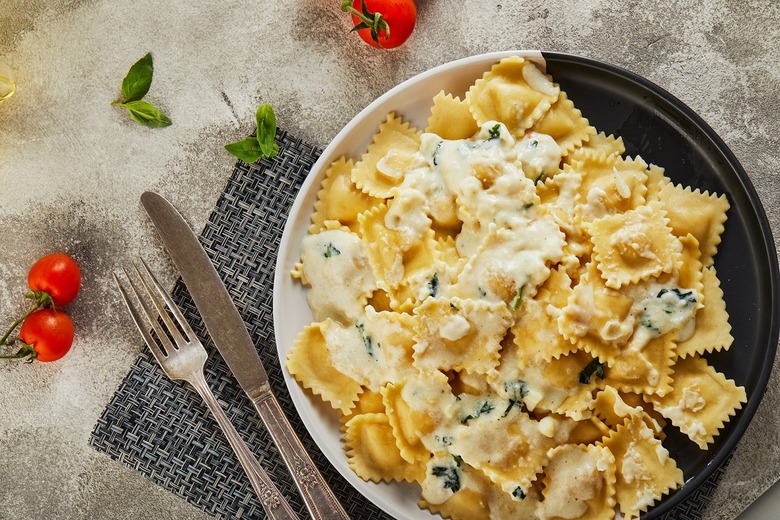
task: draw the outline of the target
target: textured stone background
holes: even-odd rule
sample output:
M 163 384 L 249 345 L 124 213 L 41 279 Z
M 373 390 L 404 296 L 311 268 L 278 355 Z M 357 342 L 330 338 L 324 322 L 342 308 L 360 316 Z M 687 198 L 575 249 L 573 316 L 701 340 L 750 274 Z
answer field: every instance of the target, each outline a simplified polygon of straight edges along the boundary
M 17 69 L 18 93 L 0 106 L 0 323 L 7 323 L 22 310 L 26 271 L 35 258 L 53 250 L 67 250 L 83 265 L 83 292 L 70 308 L 79 335 L 71 353 L 59 363 L 0 364 L 0 518 L 202 518 L 204 514 L 88 446 L 90 431 L 142 345 L 116 298 L 109 273 L 130 259 L 143 255 L 171 287 L 174 277 L 137 202 L 142 191 L 154 188 L 169 197 L 200 230 L 231 172 L 234 161 L 221 147 L 252 132 L 254 110 L 262 101 L 273 104 L 282 128 L 323 147 L 365 105 L 394 85 L 426 69 L 454 59 L 488 51 L 530 48 L 571 52 L 607 61 L 642 75 L 670 91 L 700 114 L 726 141 L 750 175 L 765 205 L 776 237 L 780 226 L 780 192 L 777 175 L 780 68 L 780 9 L 775 2 L 719 0 L 586 0 L 466 1 L 418 0 L 418 27 L 406 46 L 391 52 L 376 52 L 348 33 L 350 24 L 335 0 L 230 1 L 0 0 L 0 59 Z M 780 389 L 776 369 L 766 396 L 717 493 L 708 518 L 733 518 L 780 476 L 780 447 L 777 442 Z M 155 57 L 155 78 L 147 99 L 161 106 L 175 122 L 171 128 L 150 131 L 131 122 L 110 102 L 118 98 L 120 82 L 130 65 L 149 50 Z

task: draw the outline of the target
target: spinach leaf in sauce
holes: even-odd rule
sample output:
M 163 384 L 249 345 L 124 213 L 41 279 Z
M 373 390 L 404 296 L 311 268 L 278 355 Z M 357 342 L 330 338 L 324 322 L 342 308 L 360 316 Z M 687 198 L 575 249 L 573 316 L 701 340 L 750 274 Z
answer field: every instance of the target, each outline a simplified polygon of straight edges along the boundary
M 341 254 L 341 251 L 334 246 L 333 243 L 328 243 L 323 254 L 324 258 L 330 258 L 334 256 L 337 256 Z
M 601 379 L 605 377 L 604 369 L 603 365 L 598 358 L 595 358 L 580 372 L 579 377 L 579 383 L 584 384 L 589 384 L 593 375 Z
M 504 382 L 504 388 L 508 395 L 509 403 L 502 417 L 506 417 L 513 407 L 516 406 L 520 407 L 524 399 L 528 394 L 527 382 L 518 379 L 514 381 L 508 381 Z
M 356 327 L 360 334 L 367 352 L 372 359 L 376 359 L 376 353 L 374 349 L 374 344 L 371 336 L 367 336 L 365 333 L 365 325 L 362 323 L 356 323 Z M 377 343 L 375 347 L 380 349 L 381 345 Z
M 520 486 L 518 486 L 513 490 L 512 495 L 515 497 L 521 500 L 526 498 L 526 494 Z
M 488 140 L 492 140 L 499 139 L 501 134 L 500 128 L 500 124 L 496 123 L 489 131 L 489 136 L 490 136 Z
M 485 400 L 479 402 L 476 409 L 466 416 L 460 419 L 461 424 L 467 424 L 470 420 L 475 419 L 483 415 L 490 413 L 494 408 L 493 404 L 489 400 Z
M 431 469 L 431 474 L 442 479 L 442 487 L 445 489 L 449 489 L 454 492 L 460 491 L 460 476 L 457 467 L 451 466 L 433 466 Z
M 513 311 L 517 311 L 519 309 L 523 295 L 526 285 L 524 284 L 519 288 L 515 297 L 512 302 L 512 309 Z
M 438 273 L 434 273 L 434 274 L 431 278 L 428 283 L 428 288 L 430 296 L 436 297 L 439 287 L 439 282 Z
M 434 166 L 438 166 L 438 160 L 442 145 L 443 145 L 443 141 L 438 141 L 434 149 L 432 156 L 432 162 Z
M 446 447 L 451 446 L 454 440 L 452 436 L 447 435 L 441 436 L 436 435 L 435 440 L 442 445 Z
M 650 297 L 647 301 L 640 316 L 640 324 L 650 330 L 654 333 L 660 335 L 668 332 L 669 327 L 663 324 L 669 322 L 669 317 L 678 312 L 690 310 L 697 302 L 696 294 L 692 291 L 684 291 L 677 288 L 662 288 L 654 297 Z M 668 294 L 672 294 L 676 299 L 669 301 L 662 298 Z M 682 302 L 682 306 L 678 305 Z
M 668 289 L 664 288 L 659 291 L 657 295 L 658 298 L 662 297 L 666 293 L 670 292 L 676 295 L 678 299 L 686 302 L 686 306 L 693 305 L 697 303 L 696 297 L 693 291 L 684 292 L 677 288 Z

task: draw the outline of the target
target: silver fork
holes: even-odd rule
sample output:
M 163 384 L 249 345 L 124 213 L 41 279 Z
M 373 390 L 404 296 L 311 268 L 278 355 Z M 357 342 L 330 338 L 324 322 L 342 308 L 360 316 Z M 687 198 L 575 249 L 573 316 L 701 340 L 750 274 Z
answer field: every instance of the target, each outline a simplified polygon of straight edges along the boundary
M 114 279 L 135 323 L 147 344 L 167 376 L 174 380 L 184 380 L 191 384 L 204 400 L 220 426 L 237 456 L 262 504 L 267 516 L 274 520 L 286 520 L 299 519 L 291 507 L 239 435 L 214 396 L 205 379 L 204 368 L 208 355 L 181 312 L 142 260 L 141 267 L 135 265 L 136 278 L 141 282 L 142 290 L 125 269 L 123 271 L 130 287 L 130 292 L 114 272 Z M 158 339 L 152 335 L 150 330 L 144 323 L 144 319 L 153 329 Z M 133 293 L 140 307 L 135 305 L 129 293 Z M 153 302 L 153 308 L 148 303 L 142 292 Z

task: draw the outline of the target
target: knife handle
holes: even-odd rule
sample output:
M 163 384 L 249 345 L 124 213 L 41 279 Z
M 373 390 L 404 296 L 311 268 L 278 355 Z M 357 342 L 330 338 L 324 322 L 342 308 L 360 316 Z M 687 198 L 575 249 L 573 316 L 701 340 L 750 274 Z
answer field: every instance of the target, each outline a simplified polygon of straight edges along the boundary
M 252 401 L 272 438 L 276 444 L 312 517 L 316 520 L 348 520 L 349 517 L 316 467 L 297 436 L 267 383 L 257 397 L 253 397 Z

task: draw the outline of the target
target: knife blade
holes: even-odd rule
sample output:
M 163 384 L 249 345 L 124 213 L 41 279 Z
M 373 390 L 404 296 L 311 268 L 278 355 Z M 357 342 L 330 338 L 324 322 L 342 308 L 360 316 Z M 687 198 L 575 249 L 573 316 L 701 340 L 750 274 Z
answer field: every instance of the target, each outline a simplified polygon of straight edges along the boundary
M 214 343 L 242 388 L 252 402 L 280 452 L 312 517 L 316 519 L 348 519 L 347 515 L 317 469 L 295 433 L 271 390 L 266 372 L 242 318 L 213 264 L 192 229 L 177 209 L 165 198 L 154 192 L 143 192 L 141 202 L 152 221 L 178 270 L 189 292 Z

